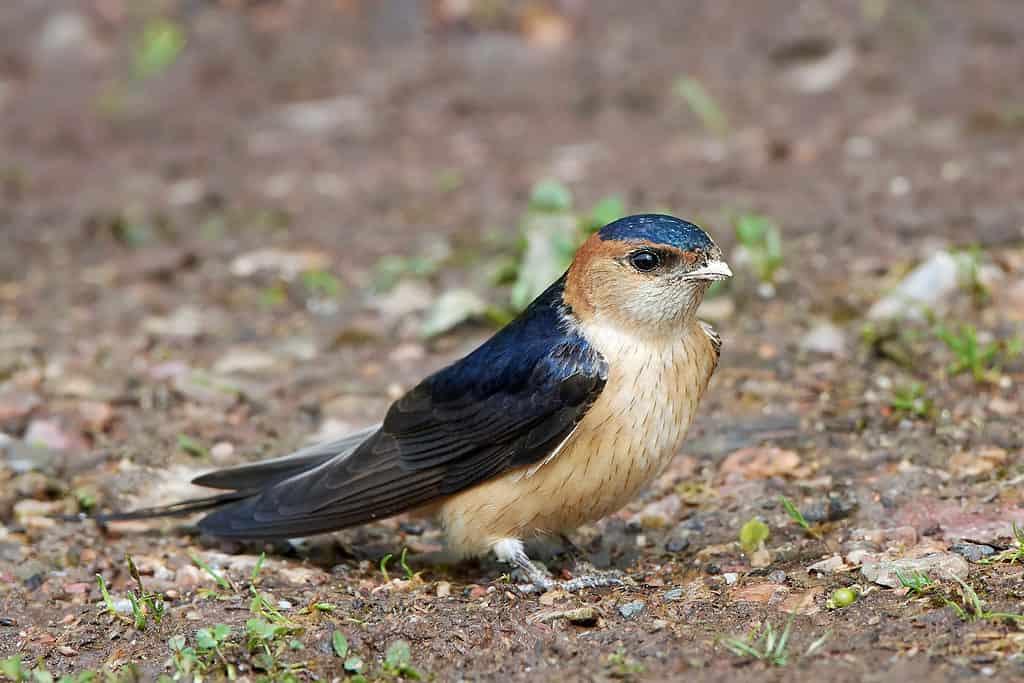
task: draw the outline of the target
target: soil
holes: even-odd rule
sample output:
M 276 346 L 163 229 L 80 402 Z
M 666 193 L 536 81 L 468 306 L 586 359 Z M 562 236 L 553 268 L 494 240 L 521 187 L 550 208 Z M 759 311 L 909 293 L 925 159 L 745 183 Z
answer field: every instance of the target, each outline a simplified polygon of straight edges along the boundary
M 1024 620 L 957 613 L 965 589 L 945 574 L 921 595 L 869 581 L 855 558 L 961 557 L 964 541 L 1012 552 L 1012 522 L 1024 523 L 1024 360 L 1012 348 L 1024 333 L 1024 15 L 1019 0 L 964 2 L 650 2 L 468 3 L 364 2 L 46 0 L 0 6 L 0 430 L 17 441 L 0 460 L 0 658 L 16 654 L 57 674 L 134 666 L 145 681 L 170 672 L 168 637 L 225 622 L 240 635 L 250 614 L 249 577 L 258 554 L 268 552 L 257 586 L 301 629 L 282 662 L 302 663 L 298 679 L 345 679 L 330 636 L 339 629 L 375 676 L 391 642 L 410 642 L 414 667 L 432 680 L 497 680 L 884 681 L 1024 678 Z M 373 424 L 396 395 L 492 333 L 483 323 L 429 341 L 417 334 L 424 309 L 442 290 L 468 285 L 498 303 L 508 294 L 481 274 L 515 240 L 532 185 L 545 177 L 563 181 L 581 209 L 616 194 L 633 210 L 667 210 L 705 226 L 728 254 L 737 254 L 732 218 L 743 211 L 769 216 L 782 228 L 783 266 L 771 296 L 741 274 L 710 311 L 725 343 L 721 363 L 685 446 L 671 468 L 638 502 L 573 537 L 589 562 L 625 572 L 626 587 L 524 597 L 493 561 L 452 565 L 421 559 L 410 580 L 385 553 L 439 551 L 439 532 L 416 520 L 392 520 L 302 542 L 247 546 L 198 537 L 185 521 L 99 525 L 56 521 L 46 515 L 147 506 L 198 494 L 186 481 L 203 470 L 286 452 L 320 436 Z M 943 248 L 978 248 L 985 278 L 943 297 L 925 320 L 869 324 L 866 311 L 913 267 Z M 991 612 L 1024 614 L 1022 562 L 967 563 L 962 577 Z M 168 613 L 142 630 L 103 611 L 94 576 L 102 573 L 116 601 L 133 588 L 124 555 L 133 556 L 147 588 L 165 596 Z M 971 323 L 1000 350 L 978 378 L 950 367 L 957 359 L 933 330 Z M 377 293 L 381 258 L 432 253 L 440 244 L 448 253 L 439 271 Z M 140 72 L 145 30 L 161 15 L 186 37 L 182 53 L 149 74 Z M 731 653 L 727 641 L 791 623 L 785 664 Z M 701 83 L 728 121 L 716 135 L 678 92 L 683 76 Z M 762 549 L 745 554 L 736 539 L 752 517 L 772 530 Z M 551 569 L 570 575 L 572 558 L 555 547 L 539 549 Z M 194 554 L 231 578 L 234 588 L 220 588 L 190 559 Z M 814 525 L 808 534 L 780 506 L 780 495 L 793 500 Z M 860 591 L 853 605 L 830 610 L 829 595 L 847 585 Z M 899 409 L 896 393 L 917 384 L 922 410 Z M 839 334 L 826 348 L 808 349 L 808 335 L 823 328 Z M 579 625 L 553 613 L 593 606 L 595 618 Z M 241 646 L 228 654 L 252 677 L 251 658 Z M 807 567 L 835 555 L 841 568 L 823 574 Z M 246 271 L 262 253 L 268 268 Z M 290 277 L 288 257 L 307 275 Z

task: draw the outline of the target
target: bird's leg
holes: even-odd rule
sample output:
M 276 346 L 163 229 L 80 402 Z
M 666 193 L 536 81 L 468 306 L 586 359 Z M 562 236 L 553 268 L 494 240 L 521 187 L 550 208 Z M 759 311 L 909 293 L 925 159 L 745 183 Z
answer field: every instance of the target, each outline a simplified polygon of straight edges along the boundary
M 541 593 L 553 589 L 559 589 L 572 592 L 587 588 L 593 588 L 617 585 L 622 585 L 622 580 L 613 575 L 594 572 L 586 575 L 581 575 L 566 581 L 556 581 L 547 572 L 542 570 L 531 561 L 525 551 L 522 542 L 517 539 L 503 539 L 494 545 L 493 549 L 499 560 L 507 562 L 517 568 L 528 578 L 531 583 L 519 586 L 520 590 L 526 593 L 535 592 Z

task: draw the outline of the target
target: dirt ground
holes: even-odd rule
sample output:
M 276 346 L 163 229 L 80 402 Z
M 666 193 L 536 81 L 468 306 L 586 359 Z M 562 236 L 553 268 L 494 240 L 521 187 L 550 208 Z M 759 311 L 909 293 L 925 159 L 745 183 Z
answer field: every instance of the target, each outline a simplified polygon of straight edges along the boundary
M 20 653 L 25 671 L 41 663 L 54 675 L 105 670 L 146 681 L 180 672 L 167 641 L 222 623 L 233 628 L 219 655 L 209 655 L 207 680 L 221 679 L 231 664 L 243 679 L 345 680 L 344 660 L 332 650 L 332 633 L 343 633 L 369 679 L 492 680 L 887 681 L 1024 680 L 1024 541 L 1013 540 L 1012 523 L 1024 523 L 1024 127 L 1024 8 L 1018 0 L 943 2 L 881 0 L 740 2 L 565 0 L 561 3 L 261 0 L 39 1 L 0 5 L 0 433 L 0 616 L 0 660 Z M 641 500 L 573 538 L 596 566 L 623 569 L 630 585 L 569 595 L 522 596 L 497 563 L 417 564 L 410 579 L 395 559 L 404 547 L 417 556 L 440 549 L 438 530 L 417 520 L 392 520 L 299 543 L 247 547 L 199 537 L 183 521 L 98 525 L 55 522 L 50 515 L 161 504 L 199 493 L 186 481 L 209 468 L 268 456 L 378 420 L 396 395 L 492 333 L 487 324 L 464 325 L 433 340 L 419 335 L 425 312 L 443 291 L 466 286 L 495 303 L 508 296 L 484 271 L 515 244 L 532 185 L 548 177 L 566 184 L 581 209 L 615 194 L 632 210 L 666 210 L 704 225 L 729 254 L 738 278 L 706 307 L 725 343 L 721 363 L 681 455 Z M 868 312 L 912 270 L 945 249 L 967 249 L 974 275 L 932 301 L 924 318 L 877 321 Z M 772 292 L 762 291 L 738 254 L 733 217 L 744 211 L 771 217 L 781 228 L 783 264 Z M 289 633 L 267 640 L 275 664 L 263 662 L 246 629 L 253 591 L 264 595 Z M 167 612 L 141 629 L 122 611 L 132 580 L 126 553 Z M 734 653 L 735 640 L 787 627 L 786 661 Z M 760 547 L 740 548 L 740 530 L 755 518 L 771 531 Z M 933 584 L 909 588 L 892 579 L 892 566 L 929 576 Z M 683 79 L 700 84 L 717 105 L 710 113 L 686 95 Z M 102 574 L 120 616 L 106 612 L 94 575 Z M 849 606 L 827 605 L 835 590 L 850 586 L 858 596 Z M 784 495 L 812 524 L 807 533 L 782 509 Z M 548 567 L 570 572 L 567 554 L 548 547 Z M 385 656 L 396 640 L 410 644 L 410 663 Z M 232 582 L 220 587 L 192 556 Z M 403 274 L 396 287 L 380 283 L 384 271 Z M 262 551 L 268 556 L 251 590 L 250 577 Z

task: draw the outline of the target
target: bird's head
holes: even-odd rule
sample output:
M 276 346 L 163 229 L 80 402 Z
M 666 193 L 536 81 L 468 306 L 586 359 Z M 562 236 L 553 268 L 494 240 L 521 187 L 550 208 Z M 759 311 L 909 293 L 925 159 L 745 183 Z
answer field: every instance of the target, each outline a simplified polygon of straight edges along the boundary
M 713 281 L 726 279 L 733 274 L 723 259 L 721 251 L 704 230 L 691 223 L 668 215 L 645 214 L 626 217 L 604 226 L 580 247 L 567 274 L 564 300 L 582 321 L 597 321 L 637 332 L 668 334 L 694 317 L 705 292 Z

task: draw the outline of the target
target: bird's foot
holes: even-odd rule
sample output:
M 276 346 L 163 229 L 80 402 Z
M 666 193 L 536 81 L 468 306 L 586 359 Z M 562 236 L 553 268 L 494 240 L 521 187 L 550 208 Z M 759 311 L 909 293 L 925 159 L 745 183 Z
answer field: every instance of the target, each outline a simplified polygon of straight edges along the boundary
M 517 586 L 522 593 L 544 593 L 551 590 L 563 590 L 567 592 L 574 592 L 584 589 L 623 585 L 623 581 L 619 572 L 599 572 L 588 564 L 577 563 L 574 578 L 567 580 L 555 580 L 546 569 L 530 560 L 518 539 L 508 539 L 495 545 L 495 553 L 502 560 L 511 564 L 514 569 L 513 576 L 514 580 L 527 580 Z
M 556 580 L 547 572 L 530 561 L 531 571 L 521 567 L 517 567 L 516 575 L 523 575 L 528 579 L 529 583 L 522 583 L 517 586 L 520 591 L 527 594 L 534 593 L 540 594 L 553 590 L 560 590 L 571 593 L 586 589 L 599 588 L 624 585 L 621 573 L 612 571 L 606 572 L 598 571 L 586 564 L 586 573 L 573 572 L 577 574 L 571 579 L 565 580 Z M 577 570 L 582 567 L 578 565 Z

